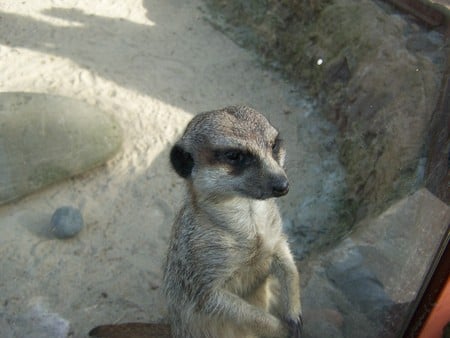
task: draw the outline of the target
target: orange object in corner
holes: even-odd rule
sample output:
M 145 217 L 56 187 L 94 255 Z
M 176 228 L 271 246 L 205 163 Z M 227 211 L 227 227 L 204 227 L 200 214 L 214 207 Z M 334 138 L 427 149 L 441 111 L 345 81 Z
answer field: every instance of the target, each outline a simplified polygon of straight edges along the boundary
M 439 296 L 420 333 L 418 338 L 443 338 L 443 330 L 447 323 L 450 322 L 450 278 L 448 278 L 446 283 Z

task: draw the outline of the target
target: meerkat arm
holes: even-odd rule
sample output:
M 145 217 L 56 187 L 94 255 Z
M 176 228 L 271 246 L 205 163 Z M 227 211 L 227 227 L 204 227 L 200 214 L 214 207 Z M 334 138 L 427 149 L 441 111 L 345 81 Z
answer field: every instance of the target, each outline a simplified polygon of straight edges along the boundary
M 288 247 L 287 243 L 283 243 L 280 247 L 275 256 L 272 265 L 274 275 L 278 278 L 280 285 L 280 295 L 279 303 L 281 314 L 288 325 L 290 330 L 289 337 L 300 337 L 303 323 L 302 322 L 302 317 L 300 295 L 299 274 L 293 258 Z
M 232 259 L 228 251 L 222 247 L 225 242 L 220 242 L 220 246 L 216 243 L 215 248 L 209 256 L 209 260 L 213 259 L 217 263 L 212 266 L 203 262 L 206 257 L 202 256 L 197 256 L 197 268 L 203 267 L 208 269 L 208 274 L 200 272 L 198 276 L 210 276 L 214 282 L 208 283 L 201 278 L 196 284 L 201 295 L 198 299 L 201 303 L 196 306 L 197 311 L 203 313 L 214 321 L 224 321 L 230 323 L 234 326 L 243 328 L 245 331 L 249 330 L 258 336 L 273 337 L 285 337 L 288 333 L 288 323 L 283 321 L 266 311 L 256 306 L 251 304 L 236 294 L 228 290 L 224 287 L 232 273 L 229 269 Z M 223 252 L 228 252 L 227 256 Z
M 238 296 L 226 290 L 215 290 L 210 294 L 204 305 L 204 311 L 210 315 L 219 317 L 234 323 L 237 327 L 241 327 L 252 330 L 252 332 L 259 336 L 278 337 L 285 337 L 288 333 L 288 329 L 287 325 L 277 318 L 269 313 L 257 307 L 250 304 Z

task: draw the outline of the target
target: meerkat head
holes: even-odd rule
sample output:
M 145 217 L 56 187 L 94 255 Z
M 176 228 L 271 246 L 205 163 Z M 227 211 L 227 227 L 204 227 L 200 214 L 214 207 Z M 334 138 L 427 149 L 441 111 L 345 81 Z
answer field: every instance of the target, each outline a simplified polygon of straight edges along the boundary
M 188 180 L 196 192 L 208 196 L 230 196 L 237 195 L 257 199 L 266 199 L 272 197 L 278 197 L 287 194 L 289 187 L 288 179 L 284 170 L 285 149 L 278 132 L 263 115 L 248 107 L 242 106 L 233 106 L 219 110 L 202 113 L 195 116 L 188 125 L 182 137 L 171 150 L 170 158 L 173 167 L 180 176 Z

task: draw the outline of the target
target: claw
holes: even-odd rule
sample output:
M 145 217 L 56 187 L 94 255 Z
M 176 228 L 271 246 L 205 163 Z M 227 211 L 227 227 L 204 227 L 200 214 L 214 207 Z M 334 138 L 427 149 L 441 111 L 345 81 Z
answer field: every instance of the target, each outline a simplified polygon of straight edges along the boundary
M 302 337 L 302 333 L 303 323 L 302 315 L 299 315 L 298 318 L 294 319 L 287 319 L 287 323 L 289 331 L 289 338 L 300 338 Z

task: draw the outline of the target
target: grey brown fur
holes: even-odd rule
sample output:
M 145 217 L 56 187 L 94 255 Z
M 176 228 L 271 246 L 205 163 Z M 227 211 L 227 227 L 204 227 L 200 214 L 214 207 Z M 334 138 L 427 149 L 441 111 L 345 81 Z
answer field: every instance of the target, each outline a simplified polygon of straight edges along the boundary
M 175 338 L 288 337 L 301 337 L 301 309 L 298 273 L 285 236 L 282 231 L 280 214 L 273 197 L 285 195 L 288 190 L 288 182 L 284 169 L 285 151 L 277 131 L 263 115 L 248 107 L 238 106 L 199 114 L 189 123 L 183 135 L 171 151 L 171 162 L 177 173 L 187 180 L 187 197 L 174 225 L 164 275 L 163 288 L 167 301 L 172 334 Z

